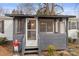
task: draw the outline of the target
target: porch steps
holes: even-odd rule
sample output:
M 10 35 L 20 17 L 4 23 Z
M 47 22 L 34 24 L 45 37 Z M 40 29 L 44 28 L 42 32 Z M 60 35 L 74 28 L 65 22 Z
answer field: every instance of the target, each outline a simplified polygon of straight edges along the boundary
M 28 48 L 25 48 L 24 55 L 28 56 L 32 55 L 30 56 L 37 56 L 38 54 L 38 48 L 32 48 L 34 47 L 30 48 L 32 47 Z

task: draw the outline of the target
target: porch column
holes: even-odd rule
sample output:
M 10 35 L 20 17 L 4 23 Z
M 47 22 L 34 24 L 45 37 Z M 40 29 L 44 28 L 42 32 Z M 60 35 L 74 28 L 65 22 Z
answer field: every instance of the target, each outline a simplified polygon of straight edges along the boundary
M 54 34 L 56 31 L 56 19 L 54 19 Z
M 65 47 L 68 47 L 68 18 L 66 18 L 66 44 L 67 46 Z
M 36 17 L 36 38 L 37 42 L 39 38 L 38 33 L 38 17 Z M 38 46 L 38 41 L 37 43 Z
M 41 50 L 39 44 L 40 46 L 40 38 L 38 32 L 39 34 L 39 27 L 38 29 L 39 25 L 37 24 L 39 24 L 38 20 L 39 20 L 37 16 L 36 18 L 36 39 L 38 42 L 37 41 L 38 48 L 38 52 L 40 56 L 41 54 Z
M 56 18 L 54 21 L 54 33 L 60 32 L 59 31 L 59 26 L 60 28 L 59 22 L 58 18 L 57 20 Z
M 61 33 L 60 29 L 61 30 L 60 26 L 61 28 L 60 23 L 62 19 L 60 18 L 59 17 L 58 26 L 58 32 Z
M 25 32 L 22 43 L 22 55 L 24 55 L 25 50 L 26 46 L 26 42 L 27 36 L 27 17 L 25 20 Z

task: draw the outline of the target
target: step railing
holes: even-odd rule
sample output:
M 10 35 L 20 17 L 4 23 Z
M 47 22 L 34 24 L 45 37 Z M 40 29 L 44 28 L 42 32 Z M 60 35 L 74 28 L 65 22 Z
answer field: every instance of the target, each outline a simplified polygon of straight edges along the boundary
M 26 44 L 25 38 L 25 34 L 22 41 L 22 55 L 24 55 L 25 49 L 25 42 Z

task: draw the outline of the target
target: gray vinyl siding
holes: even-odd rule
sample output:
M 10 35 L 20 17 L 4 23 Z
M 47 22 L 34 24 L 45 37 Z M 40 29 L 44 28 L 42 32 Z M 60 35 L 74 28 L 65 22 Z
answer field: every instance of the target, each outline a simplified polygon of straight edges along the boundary
M 39 35 L 39 39 L 38 43 L 39 47 L 40 50 L 47 49 L 47 48 L 49 45 L 53 45 L 57 48 L 55 49 L 66 49 L 66 34 L 64 33 L 62 34 L 58 33 L 60 34 L 56 33 L 52 33 L 40 32 Z

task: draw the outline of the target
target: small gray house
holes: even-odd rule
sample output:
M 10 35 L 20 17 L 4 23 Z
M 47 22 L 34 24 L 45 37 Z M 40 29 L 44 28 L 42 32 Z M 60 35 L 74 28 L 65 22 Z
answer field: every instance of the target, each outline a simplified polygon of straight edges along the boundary
M 13 40 L 18 39 L 21 41 L 20 48 L 19 48 L 22 52 L 23 56 L 25 53 L 26 55 L 28 51 L 31 50 L 35 50 L 35 49 L 41 52 L 42 50 L 46 50 L 49 45 L 53 45 L 57 48 L 55 49 L 65 49 L 67 48 L 67 44 L 68 40 L 67 41 L 68 35 L 68 19 L 71 18 L 75 17 L 76 16 L 68 15 L 52 15 L 54 16 L 48 15 L 37 15 L 39 16 L 35 15 L 31 15 L 17 14 L 6 14 L 6 16 L 14 18 L 11 20 L 13 22 L 10 24 L 14 24 L 10 27 L 9 26 L 9 30 L 11 28 L 13 28 L 13 35 L 12 33 L 13 37 L 12 36 Z

